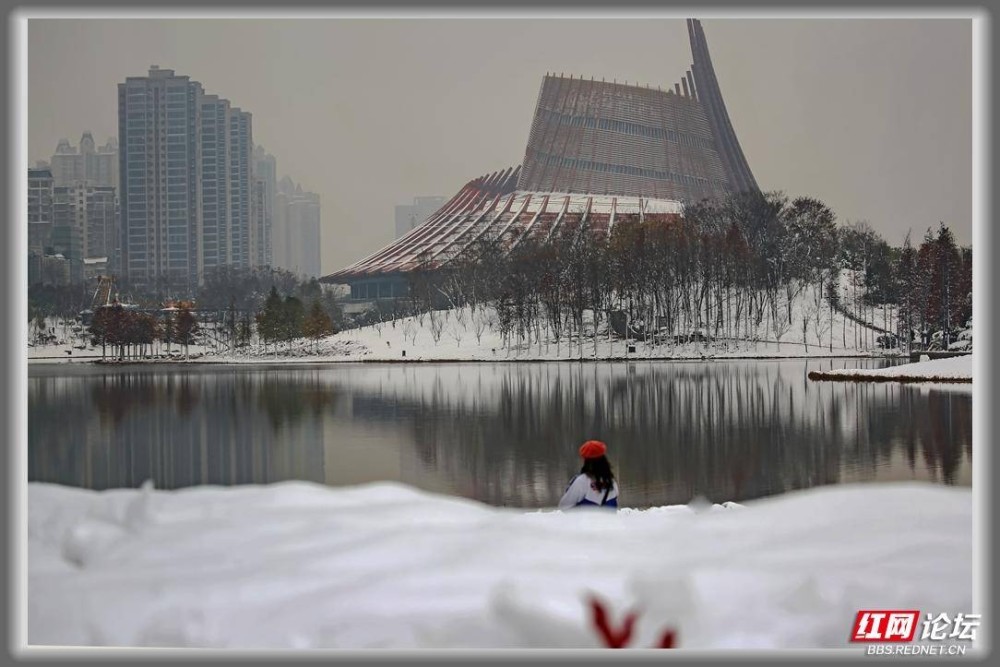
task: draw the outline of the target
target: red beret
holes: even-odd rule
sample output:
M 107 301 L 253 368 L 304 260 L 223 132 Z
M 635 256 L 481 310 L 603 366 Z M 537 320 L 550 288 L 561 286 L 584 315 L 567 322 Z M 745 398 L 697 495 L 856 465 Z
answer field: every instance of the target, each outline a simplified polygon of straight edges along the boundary
M 580 456 L 585 459 L 598 458 L 605 455 L 607 450 L 605 443 L 595 440 L 590 440 L 581 445 L 579 452 Z

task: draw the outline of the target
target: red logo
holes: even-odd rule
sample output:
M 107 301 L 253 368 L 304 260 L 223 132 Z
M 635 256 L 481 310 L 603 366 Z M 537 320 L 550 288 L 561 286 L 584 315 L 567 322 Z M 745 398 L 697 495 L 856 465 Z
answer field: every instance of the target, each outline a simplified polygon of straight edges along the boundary
M 860 610 L 857 614 L 852 631 L 850 641 L 855 642 L 908 642 L 913 640 L 916 631 L 917 621 L 920 615 L 919 610 Z

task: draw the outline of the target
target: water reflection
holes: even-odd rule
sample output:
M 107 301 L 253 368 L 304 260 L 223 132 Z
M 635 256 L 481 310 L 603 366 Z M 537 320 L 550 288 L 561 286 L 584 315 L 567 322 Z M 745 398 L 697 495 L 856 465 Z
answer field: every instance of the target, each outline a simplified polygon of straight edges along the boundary
M 29 479 L 100 489 L 136 486 L 150 478 L 162 489 L 204 484 L 244 484 L 296 479 L 324 482 L 323 423 L 315 418 L 337 402 L 337 393 L 324 386 L 315 391 L 307 378 L 290 378 L 270 373 L 204 374 L 171 374 L 140 371 L 123 371 L 81 376 L 29 378 Z
M 893 384 L 814 383 L 805 378 L 809 370 L 858 365 L 858 360 L 699 362 L 695 363 L 357 365 L 316 368 L 207 368 L 179 371 L 148 369 L 33 369 L 29 382 L 29 478 L 95 488 L 134 486 L 151 477 L 161 489 L 198 484 L 262 483 L 295 478 L 335 484 L 391 479 L 497 504 L 530 507 L 552 506 L 577 466 L 576 445 L 590 436 L 607 440 L 621 481 L 623 505 L 644 506 L 686 502 L 698 494 L 715 501 L 748 499 L 821 484 L 896 479 L 926 479 L 948 484 L 971 484 L 971 393 Z

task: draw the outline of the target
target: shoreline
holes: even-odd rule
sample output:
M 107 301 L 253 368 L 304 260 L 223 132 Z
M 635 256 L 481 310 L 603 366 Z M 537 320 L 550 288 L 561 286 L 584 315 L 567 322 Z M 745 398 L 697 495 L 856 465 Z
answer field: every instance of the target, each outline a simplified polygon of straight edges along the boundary
M 928 376 L 906 375 L 892 376 L 864 374 L 860 371 L 852 375 L 833 372 L 810 371 L 807 376 L 812 381 L 864 382 L 886 382 L 913 383 L 926 383 L 971 384 L 973 380 L 969 377 Z
M 96 365 L 120 366 L 129 365 L 190 364 L 236 365 L 312 364 L 422 364 L 445 363 L 580 363 L 666 361 L 746 361 L 757 360 L 766 361 L 822 359 L 907 359 L 906 355 L 875 355 L 859 353 L 817 355 L 754 355 L 724 356 L 629 356 L 569 358 L 548 358 L 542 357 L 506 358 L 373 358 L 362 356 L 357 358 L 310 356 L 300 356 L 269 358 L 259 357 L 240 359 L 212 357 L 201 357 L 188 359 L 164 358 L 128 359 L 104 359 L 95 356 L 79 357 L 36 357 L 27 359 L 28 364 L 72 363 L 77 362 Z M 844 379 L 842 376 L 816 379 Z M 809 376 L 820 372 L 812 371 Z
M 955 384 L 972 384 L 973 378 L 972 353 L 903 364 L 880 369 L 841 369 L 825 371 L 810 371 L 807 376 L 812 381 L 884 382 Z

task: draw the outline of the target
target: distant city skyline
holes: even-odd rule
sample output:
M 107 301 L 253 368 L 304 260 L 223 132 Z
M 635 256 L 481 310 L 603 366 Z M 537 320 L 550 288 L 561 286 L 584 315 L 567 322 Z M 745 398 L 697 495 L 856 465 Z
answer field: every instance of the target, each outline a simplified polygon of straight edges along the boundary
M 117 85 L 118 134 L 98 149 L 91 130 L 84 130 L 77 146 L 61 137 L 50 160 L 37 160 L 34 168 L 29 167 L 28 222 L 29 284 L 74 285 L 108 270 L 133 285 L 193 293 L 216 269 L 282 268 L 306 278 L 320 277 L 321 207 L 319 194 L 308 192 L 285 176 L 278 184 L 276 159 L 253 141 L 252 113 L 209 91 L 188 75 L 152 64 L 145 76 L 130 76 Z M 273 257 L 272 236 L 279 241 L 277 257 Z
M 28 32 L 29 163 L 49 159 L 60 139 L 78 137 L 85 129 L 101 140 L 118 135 L 115 85 L 129 76 L 142 76 L 153 63 L 188 75 L 253 113 L 254 141 L 266 146 L 300 183 L 323 200 L 322 273 L 332 273 L 382 246 L 394 237 L 394 206 L 426 193 L 453 193 L 473 176 L 520 163 L 539 86 L 546 72 L 622 79 L 665 88 L 684 73 L 672 64 L 689 60 L 683 19 L 640 20 L 530 19 L 396 20 L 329 19 L 325 20 L 30 20 Z M 865 218 L 894 246 L 912 229 L 914 240 L 943 219 L 963 245 L 971 244 L 971 20 L 708 19 L 703 22 L 732 121 L 761 189 L 819 197 L 834 209 L 840 222 Z M 216 57 L 220 44 L 226 44 L 227 58 Z M 88 59 L 68 57 L 86 50 Z
M 84 180 L 93 186 L 118 188 L 118 163 L 117 136 L 108 138 L 104 144 L 97 148 L 93 134 L 84 129 L 78 144 L 74 146 L 69 139 L 60 141 L 50 159 L 52 173 L 56 186 L 68 186 Z
M 401 237 L 417 226 L 424 222 L 427 218 L 435 212 L 447 201 L 446 197 L 438 195 L 424 195 L 413 197 L 411 203 L 396 203 L 394 221 L 395 227 L 395 238 Z

